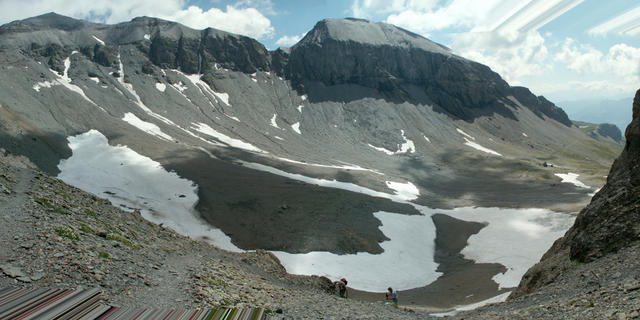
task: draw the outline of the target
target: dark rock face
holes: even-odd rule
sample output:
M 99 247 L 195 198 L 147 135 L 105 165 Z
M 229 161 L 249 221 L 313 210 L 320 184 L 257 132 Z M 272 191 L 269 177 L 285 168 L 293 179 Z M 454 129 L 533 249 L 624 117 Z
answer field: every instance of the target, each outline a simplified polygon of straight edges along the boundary
M 512 94 L 522 103 L 531 109 L 534 113 L 540 117 L 544 115 L 561 123 L 567 126 L 571 126 L 572 123 L 566 113 L 560 108 L 542 96 L 536 96 L 528 89 L 524 87 L 512 87 Z
M 596 130 L 598 134 L 605 137 L 609 137 L 615 141 L 618 142 L 622 142 L 622 135 L 620 130 L 616 125 L 607 123 L 603 123 L 598 126 Z
M 564 237 L 557 240 L 552 247 L 543 257 L 540 263 L 529 270 L 523 278 L 514 296 L 526 294 L 550 282 L 561 273 L 563 268 L 570 268 L 571 261 L 583 263 L 592 261 L 631 245 L 640 241 L 640 90 L 638 90 L 633 103 L 633 120 L 625 132 L 626 144 L 622 153 L 614 163 L 608 176 L 606 185 L 593 198 L 590 204 L 580 212 L 576 219 L 574 226 L 568 230 Z
M 329 86 L 351 84 L 377 90 L 386 99 L 394 101 L 409 101 L 425 104 L 435 104 L 445 113 L 470 122 L 477 116 L 496 113 L 515 120 L 512 110 L 504 104 L 515 107 L 506 97 L 513 95 L 528 102 L 523 104 L 530 108 L 539 116 L 543 114 L 570 127 L 571 122 L 563 111 L 552 103 L 542 97 L 537 97 L 525 88 L 512 88 L 496 73 L 486 66 L 453 55 L 445 48 L 419 36 L 398 28 L 391 30 L 385 29 L 386 25 L 376 25 L 366 21 L 347 21 L 322 20 L 310 31 L 301 42 L 292 47 L 286 72 L 296 88 L 309 94 L 310 99 L 315 99 L 313 90 L 308 90 L 314 82 Z M 359 23 L 364 30 L 362 35 L 351 36 L 338 29 L 349 27 L 354 23 Z M 377 42 L 367 42 L 366 37 L 370 34 L 376 34 L 376 27 L 380 27 L 387 41 Z M 412 91 L 415 87 L 419 88 L 418 92 Z

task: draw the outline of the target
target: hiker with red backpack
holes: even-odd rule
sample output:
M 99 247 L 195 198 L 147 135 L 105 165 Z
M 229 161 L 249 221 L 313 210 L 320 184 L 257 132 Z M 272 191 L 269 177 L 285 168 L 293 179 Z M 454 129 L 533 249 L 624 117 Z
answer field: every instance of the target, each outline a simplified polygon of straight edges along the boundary
M 338 281 L 335 281 L 334 283 L 334 287 L 339 296 L 344 298 L 348 298 L 347 283 L 347 282 L 346 278 L 343 278 Z

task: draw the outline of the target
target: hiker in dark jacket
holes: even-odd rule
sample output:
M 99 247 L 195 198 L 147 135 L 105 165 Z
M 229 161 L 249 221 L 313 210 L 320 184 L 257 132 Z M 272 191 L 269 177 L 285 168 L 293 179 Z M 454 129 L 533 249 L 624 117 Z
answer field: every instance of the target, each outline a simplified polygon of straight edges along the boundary
M 398 307 L 398 296 L 397 291 L 392 289 L 392 287 L 390 287 L 389 286 L 388 291 L 385 295 L 386 296 L 386 300 L 392 300 L 395 307 Z

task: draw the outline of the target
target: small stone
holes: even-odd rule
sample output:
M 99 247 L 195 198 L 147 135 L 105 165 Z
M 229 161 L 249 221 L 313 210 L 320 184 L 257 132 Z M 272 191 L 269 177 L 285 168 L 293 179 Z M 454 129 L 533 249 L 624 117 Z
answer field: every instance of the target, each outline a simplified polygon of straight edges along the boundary
M 64 256 L 64 253 L 60 252 L 58 252 L 54 254 L 53 257 L 58 258 L 59 258 Z
M 95 280 L 100 281 L 100 282 L 103 281 L 104 278 L 103 277 L 101 274 L 95 274 L 94 276 Z
M 632 319 L 635 319 L 640 317 L 640 312 L 636 311 L 632 311 L 634 312 L 630 313 L 628 317 Z
M 617 312 L 617 318 L 620 320 L 625 320 L 627 319 L 627 315 L 623 312 L 619 312 L 618 314 Z
M 32 281 L 38 281 L 42 279 L 45 275 L 43 272 L 37 272 L 35 273 L 30 277 Z
M 625 292 L 635 291 L 636 290 L 640 289 L 640 281 L 634 280 L 626 280 L 623 286 Z
M 31 249 L 33 247 L 34 243 L 28 242 L 24 243 L 22 243 L 21 246 L 22 248 L 27 249 Z
M 30 277 L 28 276 L 22 276 L 17 278 L 18 281 L 26 283 L 30 283 L 32 281 Z
M 24 272 L 18 267 L 6 264 L 4 265 L 0 265 L 0 269 L 8 276 L 12 278 L 16 278 L 23 277 L 25 276 Z

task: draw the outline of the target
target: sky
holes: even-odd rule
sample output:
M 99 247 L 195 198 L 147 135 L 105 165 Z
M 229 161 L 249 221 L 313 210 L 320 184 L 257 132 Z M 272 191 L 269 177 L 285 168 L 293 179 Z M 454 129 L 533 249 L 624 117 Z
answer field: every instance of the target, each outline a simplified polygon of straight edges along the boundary
M 101 23 L 116 23 L 130 20 L 137 16 L 153 16 L 179 22 L 196 29 L 211 27 L 253 37 L 270 49 L 295 45 L 320 19 L 354 17 L 393 24 L 424 36 L 448 47 L 456 54 L 487 65 L 500 74 L 509 84 L 526 86 L 538 95 L 543 95 L 553 101 L 630 98 L 640 86 L 640 2 L 628 0 L 360 0 L 78 0 L 0 0 L 0 24 L 53 11 L 64 15 Z

